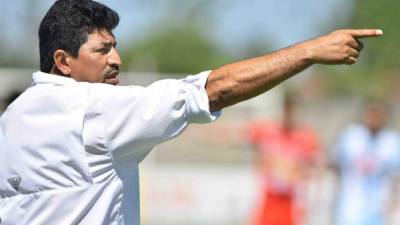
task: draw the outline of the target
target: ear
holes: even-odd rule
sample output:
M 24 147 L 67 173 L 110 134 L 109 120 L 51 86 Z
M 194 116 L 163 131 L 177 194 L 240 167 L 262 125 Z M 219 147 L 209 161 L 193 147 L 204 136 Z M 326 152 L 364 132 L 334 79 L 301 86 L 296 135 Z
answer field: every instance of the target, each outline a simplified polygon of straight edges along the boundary
M 71 69 L 68 58 L 71 56 L 65 51 L 60 49 L 59 49 L 55 51 L 53 55 L 54 63 L 54 69 L 60 72 L 64 75 L 70 76 L 71 74 Z

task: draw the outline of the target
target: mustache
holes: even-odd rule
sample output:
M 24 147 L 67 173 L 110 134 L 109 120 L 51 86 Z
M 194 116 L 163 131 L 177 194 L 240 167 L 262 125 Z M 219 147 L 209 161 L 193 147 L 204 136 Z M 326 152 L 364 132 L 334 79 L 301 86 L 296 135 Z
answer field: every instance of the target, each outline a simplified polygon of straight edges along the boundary
M 118 71 L 121 69 L 119 69 L 119 65 L 115 64 L 113 64 L 109 66 L 113 69 L 112 70 L 116 71 L 114 70 Z
M 107 75 L 111 75 L 118 74 L 120 69 L 119 70 L 119 66 L 117 65 L 113 65 L 109 66 L 112 67 L 107 71 Z

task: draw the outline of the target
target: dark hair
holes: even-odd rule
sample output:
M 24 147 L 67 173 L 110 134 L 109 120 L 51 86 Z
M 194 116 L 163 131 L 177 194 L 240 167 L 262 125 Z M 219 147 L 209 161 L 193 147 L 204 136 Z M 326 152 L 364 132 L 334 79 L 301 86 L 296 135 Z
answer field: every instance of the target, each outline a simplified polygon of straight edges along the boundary
M 58 48 L 66 51 L 74 57 L 78 57 L 80 46 L 87 41 L 88 35 L 96 29 L 106 29 L 109 33 L 119 24 L 119 17 L 117 13 L 103 4 L 90 0 L 58 0 L 50 8 L 41 22 L 39 30 L 40 67 L 41 72 L 50 72 L 54 64 L 53 55 Z

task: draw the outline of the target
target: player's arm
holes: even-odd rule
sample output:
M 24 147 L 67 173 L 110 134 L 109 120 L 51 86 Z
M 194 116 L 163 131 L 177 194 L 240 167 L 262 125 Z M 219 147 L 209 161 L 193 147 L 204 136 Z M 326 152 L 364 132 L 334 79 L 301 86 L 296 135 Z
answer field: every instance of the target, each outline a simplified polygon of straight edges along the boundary
M 374 37 L 382 35 L 382 31 L 373 29 L 374 30 L 339 30 L 331 33 L 275 52 L 271 54 L 238 62 L 226 65 L 211 72 L 206 85 L 206 90 L 209 98 L 210 110 L 215 111 L 220 109 L 254 97 L 267 91 L 283 81 L 298 73 L 312 65 L 317 63 L 322 64 L 354 64 L 357 60 L 362 49 L 362 44 L 358 39 L 368 37 Z

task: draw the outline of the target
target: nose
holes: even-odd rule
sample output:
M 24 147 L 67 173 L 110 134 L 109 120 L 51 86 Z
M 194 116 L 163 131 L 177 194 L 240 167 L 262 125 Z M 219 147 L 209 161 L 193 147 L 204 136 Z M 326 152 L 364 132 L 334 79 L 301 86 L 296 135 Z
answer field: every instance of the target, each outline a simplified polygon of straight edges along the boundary
M 116 48 L 114 47 L 113 47 L 109 54 L 108 60 L 108 64 L 111 65 L 116 65 L 120 66 L 122 63 L 120 56 Z

